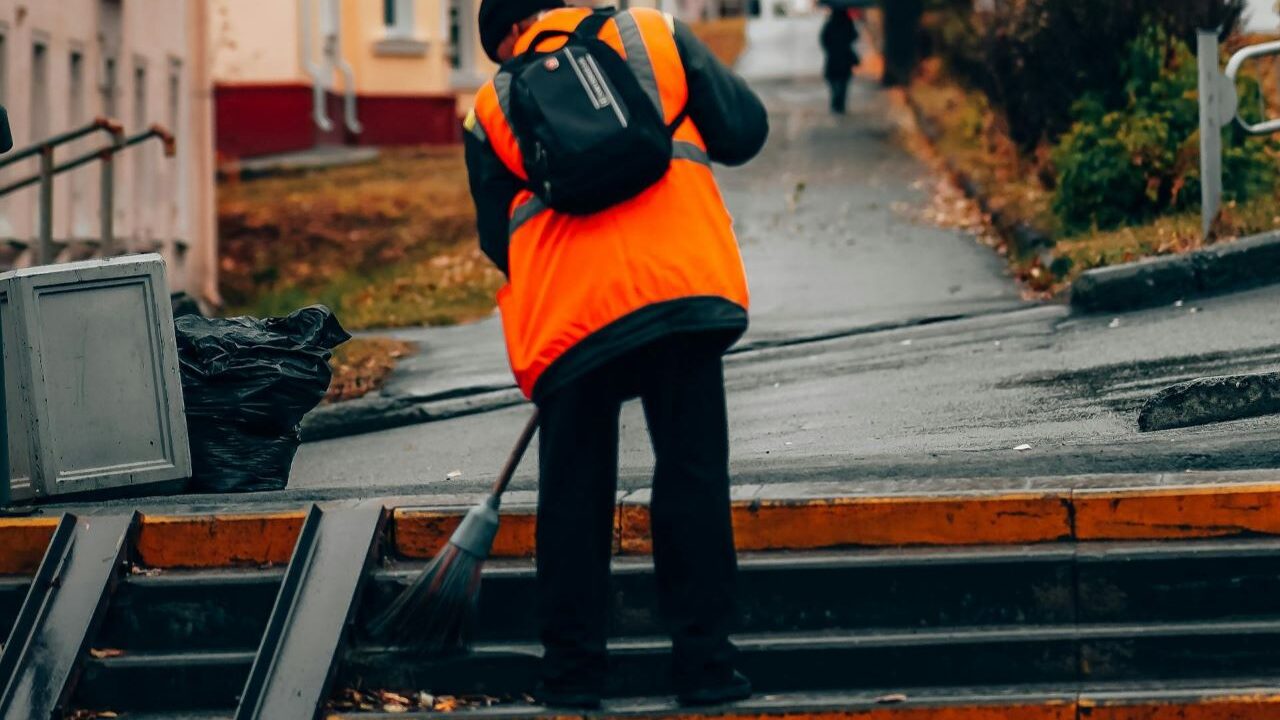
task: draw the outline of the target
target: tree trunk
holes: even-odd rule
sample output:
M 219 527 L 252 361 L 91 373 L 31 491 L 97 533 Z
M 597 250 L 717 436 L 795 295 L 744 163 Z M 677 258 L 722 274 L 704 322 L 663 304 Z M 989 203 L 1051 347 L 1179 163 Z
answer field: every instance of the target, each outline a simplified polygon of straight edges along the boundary
M 917 34 L 923 10 L 923 0 L 883 0 L 884 29 L 884 46 L 883 50 L 885 63 L 882 83 L 886 86 L 904 85 L 908 82 L 915 67 L 917 51 Z

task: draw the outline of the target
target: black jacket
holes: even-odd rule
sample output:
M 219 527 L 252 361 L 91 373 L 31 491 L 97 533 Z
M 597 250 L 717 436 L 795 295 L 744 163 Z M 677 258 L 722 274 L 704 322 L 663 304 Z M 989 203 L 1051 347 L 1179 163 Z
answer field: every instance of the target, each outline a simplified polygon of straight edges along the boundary
M 825 53 L 824 76 L 831 79 L 849 79 L 854 66 L 858 64 L 858 58 L 853 46 L 859 36 L 852 19 L 841 10 L 833 10 L 821 29 L 820 41 Z
M 686 73 L 689 89 L 688 114 L 704 139 L 711 160 L 726 165 L 741 165 L 755 156 L 763 146 L 768 134 L 768 118 L 762 102 L 744 81 L 718 60 L 684 23 L 676 21 L 674 38 Z M 480 246 L 485 253 L 505 274 L 509 268 L 507 262 L 509 215 L 510 205 L 522 184 L 504 165 L 488 143 L 470 132 L 464 132 L 465 154 L 471 192 L 476 207 Z

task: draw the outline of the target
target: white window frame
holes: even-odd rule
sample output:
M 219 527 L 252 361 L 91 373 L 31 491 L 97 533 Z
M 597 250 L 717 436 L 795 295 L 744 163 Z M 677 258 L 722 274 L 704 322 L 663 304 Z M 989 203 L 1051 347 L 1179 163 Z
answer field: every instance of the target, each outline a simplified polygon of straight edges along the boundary
M 384 0 L 383 17 L 386 37 L 394 39 L 413 39 L 415 35 L 414 12 L 415 0 Z M 387 1 L 392 3 L 393 17 L 393 23 L 386 25 L 385 9 Z

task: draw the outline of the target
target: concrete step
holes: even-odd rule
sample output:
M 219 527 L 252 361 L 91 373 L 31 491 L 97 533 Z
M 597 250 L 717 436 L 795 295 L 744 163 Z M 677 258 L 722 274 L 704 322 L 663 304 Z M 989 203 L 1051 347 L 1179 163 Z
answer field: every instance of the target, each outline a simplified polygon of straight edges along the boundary
M 1280 539 L 973 548 L 928 548 L 744 554 L 741 559 L 739 632 L 756 633 L 899 628 L 916 629 L 997 625 L 1170 622 L 1280 616 Z M 112 600 L 104 626 L 92 647 L 144 651 L 256 650 L 284 571 L 277 569 L 174 571 L 125 577 Z M 477 637 L 483 641 L 535 639 L 534 568 L 527 560 L 495 560 L 486 565 Z M 615 562 L 612 632 L 616 638 L 662 634 L 650 561 L 642 558 L 617 558 Z M 367 588 L 357 623 L 375 615 L 417 575 L 422 565 L 407 562 L 377 573 Z M 0 629 L 7 629 L 27 588 L 24 578 L 0 579 Z
M 1280 583 L 1280 539 L 1257 539 L 973 548 L 870 549 L 797 553 L 753 553 L 741 557 L 742 664 L 764 692 L 831 691 L 862 687 L 1066 683 L 1081 677 L 1105 680 L 1254 674 L 1264 667 L 1280 670 Z M 177 571 L 126 576 L 108 609 L 108 620 L 91 646 L 107 656 L 88 658 L 76 700 L 80 707 L 164 711 L 232 707 L 240 693 L 280 582 L 280 569 Z M 539 648 L 534 640 L 533 567 L 528 560 L 493 560 L 485 569 L 478 645 L 468 657 L 423 661 L 394 648 L 355 644 L 340 669 L 340 685 L 425 690 L 435 693 L 517 695 L 534 687 Z M 618 558 L 614 574 L 615 696 L 649 696 L 667 693 L 667 648 L 656 612 L 651 563 L 641 558 Z M 410 565 L 377 571 L 357 621 L 372 616 L 421 569 Z M 0 585 L 0 598 L 17 595 L 24 582 L 14 578 Z
M 1108 625 L 962 628 L 913 632 L 904 631 L 797 633 L 737 636 L 740 666 L 763 694 L 843 691 L 872 688 L 976 687 L 994 685 L 1035 685 L 1065 687 L 1082 680 L 1092 682 L 1238 678 L 1280 673 L 1280 617 L 1272 620 L 1152 625 Z M 135 653 L 87 660 L 76 698 L 77 707 L 145 711 L 232 708 L 253 660 L 252 651 L 215 653 Z M 539 646 L 534 643 L 485 643 L 464 656 L 424 660 L 392 649 L 369 647 L 352 650 L 339 670 L 338 687 L 384 688 L 436 694 L 520 697 L 536 685 Z M 668 674 L 669 643 L 659 638 L 630 638 L 611 642 L 611 697 L 652 697 L 672 694 Z
M 1261 477 L 1247 483 L 1128 487 L 1133 478 L 1095 478 L 1055 489 L 1027 479 L 993 492 L 940 492 L 938 488 L 831 485 L 737 488 L 732 512 L 742 558 L 741 664 L 766 695 L 835 697 L 897 687 L 912 694 L 996 685 L 1076 693 L 1081 682 L 1201 679 L 1218 688 L 1258 674 L 1280 674 L 1280 488 Z M 128 552 L 136 570 L 121 575 L 83 668 L 73 701 L 78 708 L 166 714 L 230 712 L 242 688 L 307 512 L 283 507 L 249 514 L 214 508 L 202 514 L 143 513 Z M 465 657 L 421 661 L 400 648 L 367 645 L 360 627 L 404 587 L 449 536 L 473 497 L 419 507 L 391 501 L 382 549 L 388 564 L 375 571 L 355 612 L 353 640 L 337 659 L 337 687 L 519 696 L 533 687 L 539 648 L 534 638 L 533 505 L 517 493 L 511 497 L 484 581 L 478 651 Z M 638 698 L 642 706 L 667 693 L 667 645 L 655 610 L 646 494 L 638 490 L 624 497 L 618 511 L 614 598 L 615 696 Z M 0 633 L 6 633 L 55 524 L 55 517 L 0 521 Z

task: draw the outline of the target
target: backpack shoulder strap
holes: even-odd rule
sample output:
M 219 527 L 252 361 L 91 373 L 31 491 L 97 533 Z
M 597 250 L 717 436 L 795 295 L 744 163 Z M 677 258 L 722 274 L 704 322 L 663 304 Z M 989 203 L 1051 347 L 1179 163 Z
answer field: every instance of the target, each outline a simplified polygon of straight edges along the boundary
M 614 17 L 617 12 L 615 8 L 609 7 L 597 9 L 583 19 L 575 28 L 574 34 L 592 38 L 597 37 L 602 28 L 608 21 Z

